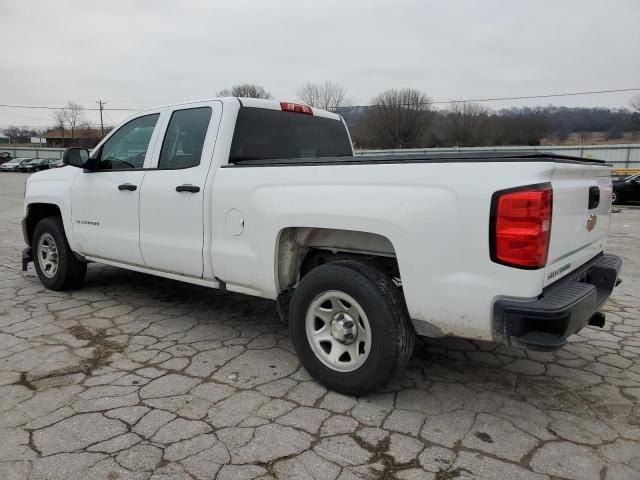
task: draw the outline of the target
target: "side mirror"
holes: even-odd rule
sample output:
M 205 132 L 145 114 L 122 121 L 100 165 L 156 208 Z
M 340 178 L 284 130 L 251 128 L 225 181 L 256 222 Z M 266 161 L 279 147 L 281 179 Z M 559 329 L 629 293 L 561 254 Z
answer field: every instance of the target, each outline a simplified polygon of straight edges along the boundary
M 68 165 L 73 166 L 79 168 L 83 168 L 89 159 L 89 150 L 83 148 L 75 147 L 67 148 L 64 152 L 62 161 L 64 165 Z

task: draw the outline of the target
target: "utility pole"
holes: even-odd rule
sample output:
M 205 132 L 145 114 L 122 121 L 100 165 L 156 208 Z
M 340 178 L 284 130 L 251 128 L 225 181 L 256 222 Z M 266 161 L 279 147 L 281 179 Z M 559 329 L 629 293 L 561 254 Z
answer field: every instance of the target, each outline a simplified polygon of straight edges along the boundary
M 101 131 L 102 137 L 104 137 L 104 133 L 103 116 L 103 109 L 105 104 L 106 103 L 101 100 L 100 100 L 95 103 L 98 103 L 99 107 L 100 115 Z

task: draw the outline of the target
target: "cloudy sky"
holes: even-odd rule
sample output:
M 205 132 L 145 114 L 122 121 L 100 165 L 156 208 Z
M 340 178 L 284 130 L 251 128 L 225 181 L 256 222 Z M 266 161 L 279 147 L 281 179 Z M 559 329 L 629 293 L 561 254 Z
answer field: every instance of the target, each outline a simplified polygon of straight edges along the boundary
M 0 104 L 60 106 L 70 99 L 91 108 L 99 98 L 107 102 L 107 108 L 141 108 L 174 102 L 215 96 L 216 92 L 235 83 L 250 82 L 261 84 L 278 99 L 295 99 L 298 87 L 308 81 L 334 80 L 347 88 L 352 103 L 365 105 L 381 90 L 397 87 L 418 88 L 437 100 L 529 95 L 640 87 L 640 0 L 460 0 L 456 1 L 398 0 L 197 0 L 18 1 L 3 0 L 0 12 Z M 490 102 L 492 108 L 543 104 L 622 107 L 628 104 L 633 92 L 524 101 Z M 51 111 L 0 108 L 0 127 L 12 124 L 43 126 L 51 124 Z M 125 112 L 106 111 L 106 123 L 116 123 L 129 114 Z M 96 112 L 86 112 L 91 121 L 97 122 Z

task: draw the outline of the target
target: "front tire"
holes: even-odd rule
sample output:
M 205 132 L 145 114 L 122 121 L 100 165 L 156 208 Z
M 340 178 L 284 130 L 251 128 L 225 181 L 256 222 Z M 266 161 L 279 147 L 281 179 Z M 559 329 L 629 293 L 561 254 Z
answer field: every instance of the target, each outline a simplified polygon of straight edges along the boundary
M 77 259 L 70 248 L 65 235 L 63 225 L 60 217 L 48 217 L 43 219 L 36 225 L 32 241 L 34 264 L 39 279 L 46 288 L 59 291 L 78 288 L 82 285 L 86 272 L 87 264 Z
M 350 395 L 362 395 L 378 390 L 387 384 L 406 367 L 414 346 L 415 336 L 401 291 L 386 274 L 373 267 L 356 261 L 345 260 L 330 263 L 315 268 L 303 277 L 295 291 L 290 305 L 289 326 L 294 347 L 302 364 L 315 379 L 331 390 Z

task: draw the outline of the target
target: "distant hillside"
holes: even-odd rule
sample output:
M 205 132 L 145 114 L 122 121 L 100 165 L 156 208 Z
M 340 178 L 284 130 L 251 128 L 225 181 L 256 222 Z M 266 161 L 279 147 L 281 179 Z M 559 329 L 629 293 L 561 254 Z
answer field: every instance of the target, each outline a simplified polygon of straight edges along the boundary
M 446 110 L 433 110 L 421 117 L 424 123 L 420 135 L 415 137 L 407 147 L 433 147 L 468 146 L 566 144 L 570 145 L 584 143 L 640 143 L 640 113 L 622 109 L 553 107 L 515 108 L 493 111 L 479 104 L 472 104 L 472 108 L 454 111 Z M 350 128 L 354 142 L 360 148 L 389 148 L 395 146 L 386 144 L 376 132 L 376 127 L 368 119 L 377 107 L 363 106 L 339 108 Z
M 624 132 L 621 137 L 610 138 L 610 133 L 606 132 L 585 132 L 571 133 L 566 139 L 562 140 L 553 136 L 544 138 L 540 141 L 542 145 L 573 145 L 588 144 L 592 145 L 597 144 L 640 144 L 640 131 L 634 131 L 630 132 Z

